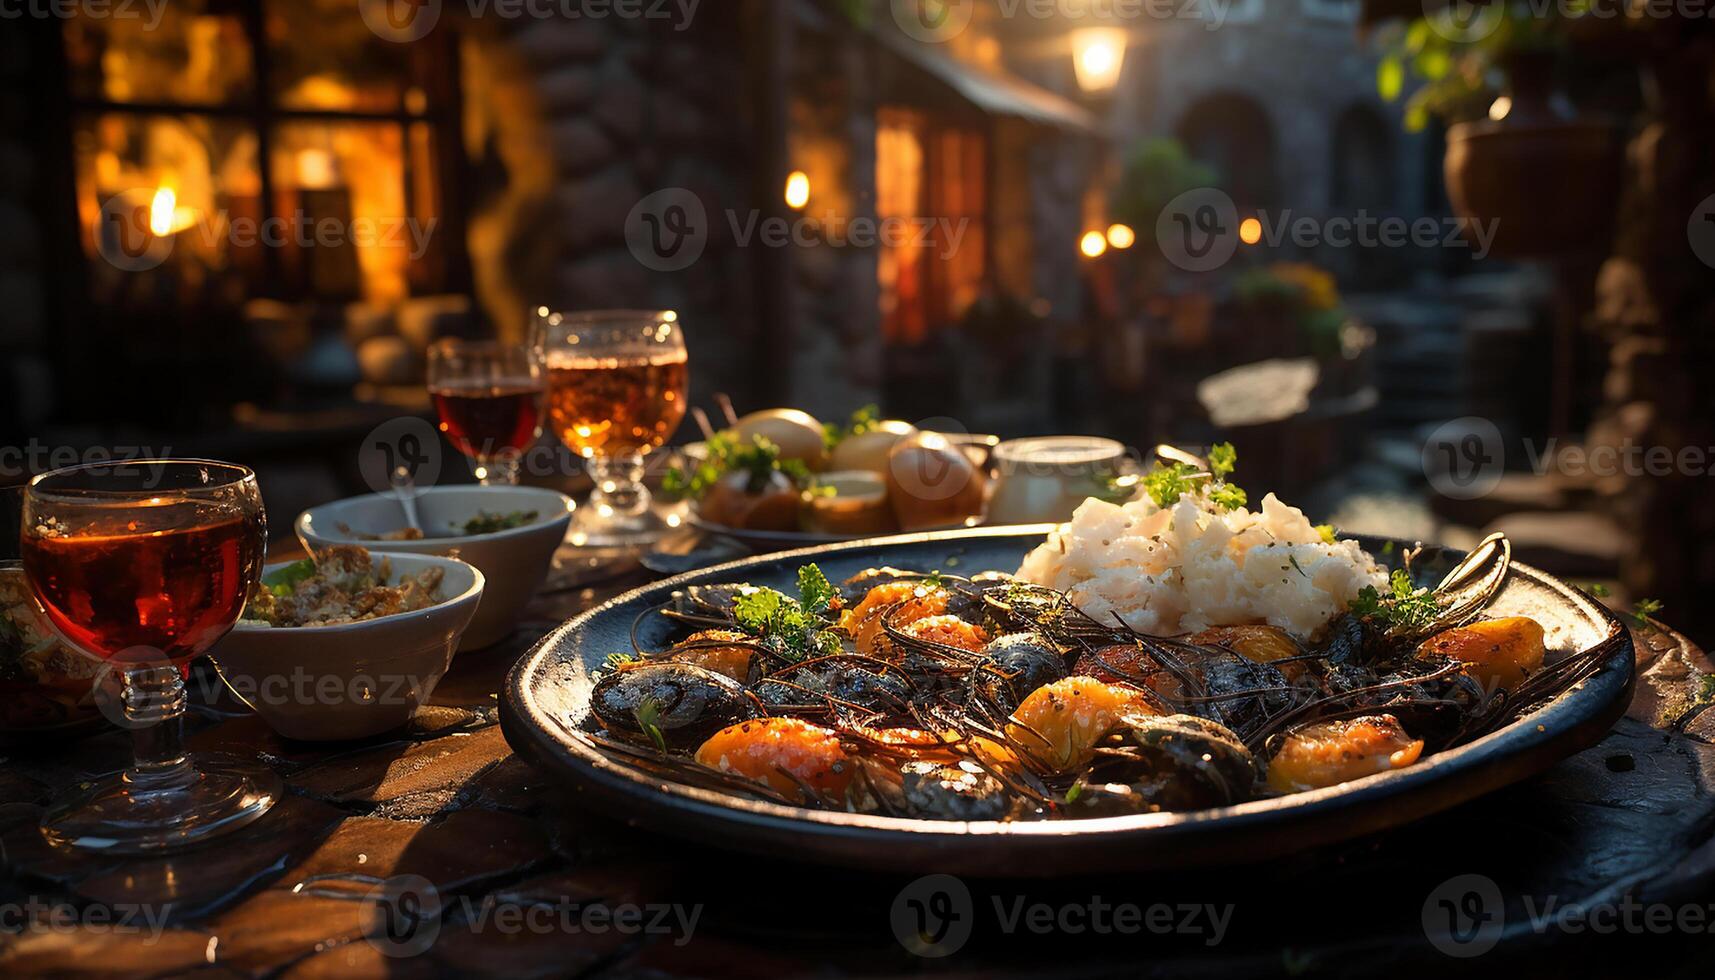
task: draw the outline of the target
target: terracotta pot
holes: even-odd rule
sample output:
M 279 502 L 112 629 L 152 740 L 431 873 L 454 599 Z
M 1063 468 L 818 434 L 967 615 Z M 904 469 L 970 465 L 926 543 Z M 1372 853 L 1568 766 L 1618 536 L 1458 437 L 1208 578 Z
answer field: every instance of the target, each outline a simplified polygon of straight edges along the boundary
M 1456 215 L 1494 228 L 1492 255 L 1528 259 L 1606 254 L 1612 234 L 1617 190 L 1623 175 L 1623 149 L 1618 130 L 1610 122 L 1576 117 L 1555 84 L 1556 53 L 1546 50 L 1516 51 L 1501 62 L 1509 80 L 1510 110 L 1502 120 L 1464 123 L 1449 128 L 1444 172 L 1449 196 Z M 1466 231 L 1466 240 L 1477 246 L 1476 234 Z
M 1622 173 L 1622 149 L 1616 130 L 1610 124 L 1587 121 L 1514 123 L 1503 121 L 1458 124 L 1449 130 L 1444 172 L 1449 196 L 1456 215 L 1495 229 L 1492 255 L 1510 258 L 1542 258 L 1606 252 L 1612 234 L 1615 199 Z M 1467 231 L 1466 240 L 1476 245 L 1475 235 Z

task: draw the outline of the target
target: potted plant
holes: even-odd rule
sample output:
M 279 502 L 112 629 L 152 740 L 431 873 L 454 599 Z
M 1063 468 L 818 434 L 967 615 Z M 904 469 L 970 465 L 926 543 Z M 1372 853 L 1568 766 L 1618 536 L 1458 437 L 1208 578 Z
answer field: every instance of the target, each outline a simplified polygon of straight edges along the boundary
M 1448 121 L 1445 181 L 1453 208 L 1460 217 L 1494 227 L 1493 253 L 1511 258 L 1549 258 L 1602 252 L 1609 243 L 1612 216 L 1608 209 L 1585 206 L 1603 200 L 1620 179 L 1622 162 L 1619 134 L 1612 122 L 1580 115 L 1557 86 L 1557 71 L 1572 49 L 1568 39 L 1586 27 L 1581 13 L 1539 16 L 1529 2 L 1497 2 L 1469 9 L 1472 17 L 1462 22 L 1441 11 L 1398 30 L 1377 72 L 1380 94 L 1391 101 L 1403 97 L 1409 74 L 1420 82 L 1405 102 L 1406 128 L 1419 131 L 1435 117 Z
M 1158 220 L 1171 201 L 1188 191 L 1215 186 L 1220 178 L 1215 168 L 1194 160 L 1176 139 L 1158 138 L 1139 142 L 1126 159 L 1120 179 L 1111 197 L 1110 210 L 1115 220 L 1129 225 L 1140 235 L 1153 239 Z M 1209 336 L 1214 305 L 1206 292 L 1198 290 L 1181 295 L 1172 290 L 1171 270 L 1158 248 L 1138 248 L 1128 253 L 1136 264 L 1132 298 L 1153 318 L 1166 325 L 1176 346 L 1190 349 L 1202 345 Z

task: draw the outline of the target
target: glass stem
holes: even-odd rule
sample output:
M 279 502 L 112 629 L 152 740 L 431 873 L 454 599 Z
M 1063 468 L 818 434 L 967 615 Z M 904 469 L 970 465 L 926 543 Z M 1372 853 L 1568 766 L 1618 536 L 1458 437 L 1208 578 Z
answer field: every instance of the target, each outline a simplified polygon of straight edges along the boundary
M 589 503 L 599 515 L 625 517 L 636 516 L 647 510 L 652 496 L 642 481 L 645 470 L 644 457 L 640 454 L 632 453 L 613 456 L 592 456 L 586 464 L 595 485 Z
M 188 772 L 189 767 L 181 745 L 180 717 L 186 707 L 186 693 L 181 671 L 175 666 L 144 666 L 125 670 L 123 700 L 125 717 L 132 725 L 135 766 L 131 775 L 138 780 L 155 781 Z
M 520 457 L 514 453 L 484 460 L 478 467 L 476 473 L 481 485 L 518 485 L 520 476 Z

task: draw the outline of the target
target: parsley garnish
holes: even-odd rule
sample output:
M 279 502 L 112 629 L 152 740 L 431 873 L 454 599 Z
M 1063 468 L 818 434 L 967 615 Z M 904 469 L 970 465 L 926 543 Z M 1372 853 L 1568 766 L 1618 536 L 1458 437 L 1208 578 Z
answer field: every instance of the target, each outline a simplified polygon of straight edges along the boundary
M 835 423 L 825 423 L 823 427 L 824 446 L 830 451 L 846 438 L 873 430 L 881 422 L 879 406 L 870 403 L 852 413 L 848 421 L 843 427 Z
M 1236 466 L 1236 451 L 1230 442 L 1216 444 L 1210 448 L 1207 459 L 1210 473 L 1216 480 L 1221 480 L 1232 473 Z
M 1409 574 L 1402 569 L 1393 571 L 1389 583 L 1389 594 L 1383 595 L 1373 586 L 1365 586 L 1349 606 L 1353 613 L 1386 629 L 1410 631 L 1427 626 L 1440 612 L 1440 606 L 1432 592 L 1426 588 L 1416 588 Z
M 638 704 L 633 713 L 640 729 L 651 738 L 658 750 L 664 753 L 667 751 L 667 744 L 659 725 L 661 704 L 652 697 L 645 697 Z
M 739 628 L 748 634 L 770 642 L 783 654 L 799 660 L 812 655 L 830 655 L 840 652 L 840 637 L 827 629 L 826 616 L 838 594 L 817 565 L 812 563 L 799 570 L 799 597 L 795 599 L 773 589 L 761 588 L 737 598 L 734 605 L 734 617 Z
M 1599 582 L 1592 582 L 1584 585 L 1584 589 L 1590 594 L 1598 598 L 1605 598 L 1610 596 L 1610 589 L 1605 585 Z
M 749 472 L 747 487 L 752 494 L 766 488 L 771 472 L 778 471 L 789 477 L 798 488 L 803 489 L 813 483 L 813 475 L 801 459 L 781 459 L 779 447 L 762 436 L 754 436 L 750 445 L 741 445 L 728 434 L 715 434 L 705 442 L 707 457 L 687 473 L 676 467 L 668 470 L 662 478 L 663 492 L 676 497 L 699 498 L 715 483 L 731 471 Z
M 1086 785 L 1084 779 L 1080 776 L 1068 789 L 1065 795 L 1064 802 L 1069 805 L 1075 802 L 1081 795 Z
M 1630 616 L 1639 628 L 1647 630 L 1655 628 L 1649 620 L 1663 608 L 1663 604 L 1658 600 L 1647 598 L 1640 598 L 1635 604 Z
M 1193 494 L 1205 486 L 1207 499 L 1219 509 L 1230 510 L 1245 507 L 1248 497 L 1242 489 L 1224 481 L 1236 466 L 1236 452 L 1230 442 L 1212 446 L 1208 454 L 1206 471 L 1187 463 L 1177 462 L 1161 465 L 1141 478 L 1145 491 L 1160 508 L 1173 507 L 1185 494 Z
M 617 670 L 633 664 L 643 662 L 644 658 L 640 655 L 615 652 L 606 656 L 603 667 L 610 670 Z

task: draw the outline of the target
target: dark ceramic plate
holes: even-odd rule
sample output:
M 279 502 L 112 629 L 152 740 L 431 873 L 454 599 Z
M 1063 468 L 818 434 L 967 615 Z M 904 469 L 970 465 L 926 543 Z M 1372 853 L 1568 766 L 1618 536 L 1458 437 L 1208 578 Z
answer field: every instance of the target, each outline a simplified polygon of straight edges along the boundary
M 638 614 L 665 602 L 670 592 L 690 584 L 740 581 L 788 588 L 801 564 L 815 560 L 835 582 L 873 565 L 965 573 L 1016 569 L 1024 553 L 1042 541 L 1047 526 L 935 532 L 812 548 L 716 566 L 634 590 L 562 625 L 542 640 L 510 673 L 504 689 L 500 718 L 513 749 L 578 788 L 586 805 L 658 830 L 736 849 L 861 868 L 991 875 L 1053 876 L 1088 867 L 1112 870 L 1195 866 L 1264 859 L 1404 824 L 1526 778 L 1597 742 L 1623 713 L 1633 680 L 1631 635 L 1608 611 L 1585 595 L 1546 574 L 1517 563 L 1488 611 L 1497 615 L 1529 615 L 1545 625 L 1551 651 L 1602 650 L 1602 668 L 1582 683 L 1507 728 L 1400 770 L 1321 790 L 1212 810 L 1079 820 L 960 823 L 814 811 L 663 781 L 611 761 L 571 736 L 586 721 L 593 673 L 610 653 L 631 651 L 629 635 Z M 669 622 L 652 614 L 638 626 L 639 643 L 660 649 L 676 632 Z M 1429 568 L 1450 568 L 1460 555 L 1431 549 L 1423 558 Z M 1385 546 L 1383 539 L 1365 539 L 1373 555 Z

